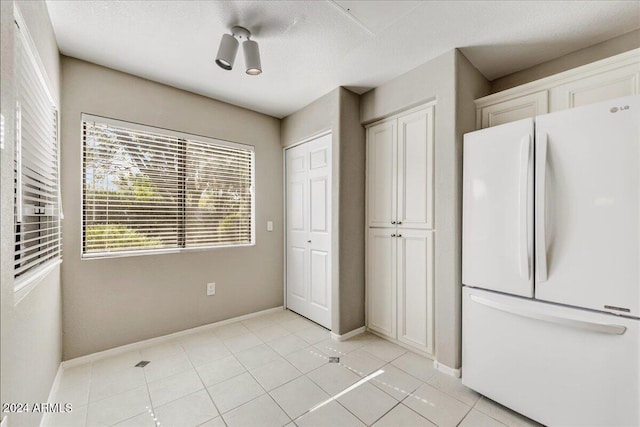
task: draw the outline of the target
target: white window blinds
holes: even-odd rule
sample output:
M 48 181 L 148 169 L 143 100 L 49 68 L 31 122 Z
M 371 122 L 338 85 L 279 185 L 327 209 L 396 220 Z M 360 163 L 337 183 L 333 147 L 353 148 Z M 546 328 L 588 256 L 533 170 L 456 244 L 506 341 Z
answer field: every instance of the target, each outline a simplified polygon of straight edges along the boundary
M 83 257 L 119 256 L 157 252 L 171 252 L 195 248 L 246 245 L 253 244 L 253 179 L 254 147 L 94 116 L 83 114 Z
M 40 267 L 60 258 L 61 247 L 60 242 L 59 189 L 57 133 L 57 112 L 38 62 L 24 35 L 19 30 L 17 40 L 16 76 L 17 84 L 15 166 L 14 172 L 15 180 L 14 226 L 15 230 L 14 275 L 16 280 L 15 289 L 20 288 L 20 283 Z

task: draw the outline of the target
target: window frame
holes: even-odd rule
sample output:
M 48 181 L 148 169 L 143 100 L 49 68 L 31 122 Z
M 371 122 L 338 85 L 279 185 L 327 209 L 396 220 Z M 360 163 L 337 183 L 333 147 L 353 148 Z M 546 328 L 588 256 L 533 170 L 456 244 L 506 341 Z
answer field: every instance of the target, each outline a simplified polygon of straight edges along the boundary
M 190 133 L 118 119 L 82 112 L 80 123 L 80 141 L 81 145 L 80 166 L 80 219 L 79 223 L 80 229 L 80 260 L 89 260 L 119 258 L 127 257 L 153 255 L 199 252 L 221 249 L 251 247 L 256 245 L 255 196 L 255 174 L 256 164 L 255 145 L 241 143 Z M 181 139 L 195 141 L 201 143 L 246 150 L 251 152 L 251 183 L 250 187 L 251 201 L 251 241 L 247 243 L 240 243 L 191 247 L 121 250 L 110 252 L 103 252 L 85 253 L 84 241 L 85 237 L 84 215 L 85 209 L 84 163 L 85 157 L 85 145 L 83 127 L 83 123 L 88 121 L 130 129 L 141 132 L 147 132 L 164 135 Z M 183 175 L 182 179 L 187 179 Z
M 14 304 L 18 304 L 23 299 L 39 284 L 41 280 L 63 261 L 62 234 L 62 221 L 64 217 L 62 211 L 60 139 L 60 111 L 58 99 L 54 95 L 54 90 L 35 43 L 19 10 L 15 8 L 14 13 L 15 26 L 14 45 L 14 71 L 19 72 L 19 63 L 22 59 L 22 55 L 27 55 L 29 61 L 34 68 L 35 73 L 54 115 L 55 129 L 55 146 L 56 180 L 55 184 L 57 209 L 55 217 L 57 225 L 57 241 L 58 249 L 56 254 L 45 261 L 34 265 L 26 270 L 16 277 L 14 264 L 13 282 Z M 17 117 L 21 114 L 21 107 L 20 83 L 18 74 L 15 74 L 15 98 L 16 104 L 15 111 L 13 153 L 14 164 L 19 163 L 22 167 L 22 161 L 17 162 L 17 155 L 22 155 L 22 147 L 18 153 L 18 144 L 22 145 L 23 141 L 17 141 L 21 134 L 22 120 Z M 18 197 L 17 191 L 23 191 L 17 187 L 24 179 L 22 175 L 18 181 L 18 174 L 22 174 L 22 170 L 13 169 L 14 182 L 14 198 L 13 241 L 12 247 L 14 251 L 16 246 L 18 202 L 22 200 L 22 196 Z M 12 258 L 15 262 L 15 251 Z

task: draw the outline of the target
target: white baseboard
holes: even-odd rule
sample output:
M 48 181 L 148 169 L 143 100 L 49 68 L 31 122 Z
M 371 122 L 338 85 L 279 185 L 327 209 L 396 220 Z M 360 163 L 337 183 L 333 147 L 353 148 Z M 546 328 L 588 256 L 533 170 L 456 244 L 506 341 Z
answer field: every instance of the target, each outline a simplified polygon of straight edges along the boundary
M 333 340 L 340 341 L 344 341 L 361 334 L 365 332 L 367 327 L 363 326 L 341 335 L 331 332 L 330 335 Z
M 378 336 L 378 337 L 397 345 L 406 349 L 414 353 L 424 357 L 431 360 L 434 360 L 434 355 L 421 350 L 415 347 L 395 339 L 389 337 L 369 328 L 368 327 L 367 331 L 372 334 Z
M 435 360 L 434 361 L 434 367 L 441 372 L 454 377 L 459 378 L 461 377 L 461 368 L 452 368 L 439 362 Z
M 61 368 L 64 369 L 89 363 L 131 351 L 137 350 L 162 343 L 180 337 L 202 332 L 227 324 L 251 318 L 284 310 L 282 306 L 273 308 L 232 318 L 209 324 L 181 331 L 166 335 L 145 340 L 121 346 L 79 357 L 61 362 Z
M 59 387 L 61 379 L 62 373 L 64 369 L 61 363 L 58 367 L 55 377 L 48 396 L 47 402 L 52 403 L 57 403 L 53 400 L 57 394 Z M 45 412 L 42 417 L 40 421 L 40 427 L 45 427 L 49 425 L 48 420 L 50 414 L 49 412 Z

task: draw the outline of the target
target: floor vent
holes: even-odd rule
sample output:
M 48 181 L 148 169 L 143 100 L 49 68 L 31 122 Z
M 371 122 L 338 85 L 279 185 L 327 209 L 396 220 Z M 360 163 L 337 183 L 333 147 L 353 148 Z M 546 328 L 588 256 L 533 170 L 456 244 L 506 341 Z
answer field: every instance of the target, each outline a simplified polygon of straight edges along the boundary
M 338 357 L 329 357 L 329 363 L 340 363 L 340 358 Z
M 144 367 L 150 363 L 150 361 L 141 361 L 134 366 L 136 367 L 142 367 L 140 368 Z

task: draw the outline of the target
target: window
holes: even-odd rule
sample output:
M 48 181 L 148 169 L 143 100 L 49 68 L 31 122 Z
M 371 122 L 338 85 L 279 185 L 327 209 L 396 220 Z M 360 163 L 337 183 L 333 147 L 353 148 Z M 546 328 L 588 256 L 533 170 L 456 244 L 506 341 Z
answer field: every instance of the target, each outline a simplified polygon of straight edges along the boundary
M 60 261 L 60 199 L 59 190 L 57 132 L 57 111 L 39 62 L 26 35 L 21 31 L 17 31 L 16 46 L 16 126 L 14 169 L 14 220 L 15 238 L 14 265 L 15 291 L 21 290 L 30 279 L 50 265 Z
M 83 155 L 83 226 L 82 254 L 86 258 L 183 251 L 188 249 L 250 245 L 254 243 L 254 227 L 253 212 L 254 150 L 252 146 L 234 143 L 121 121 L 83 114 L 82 121 Z

